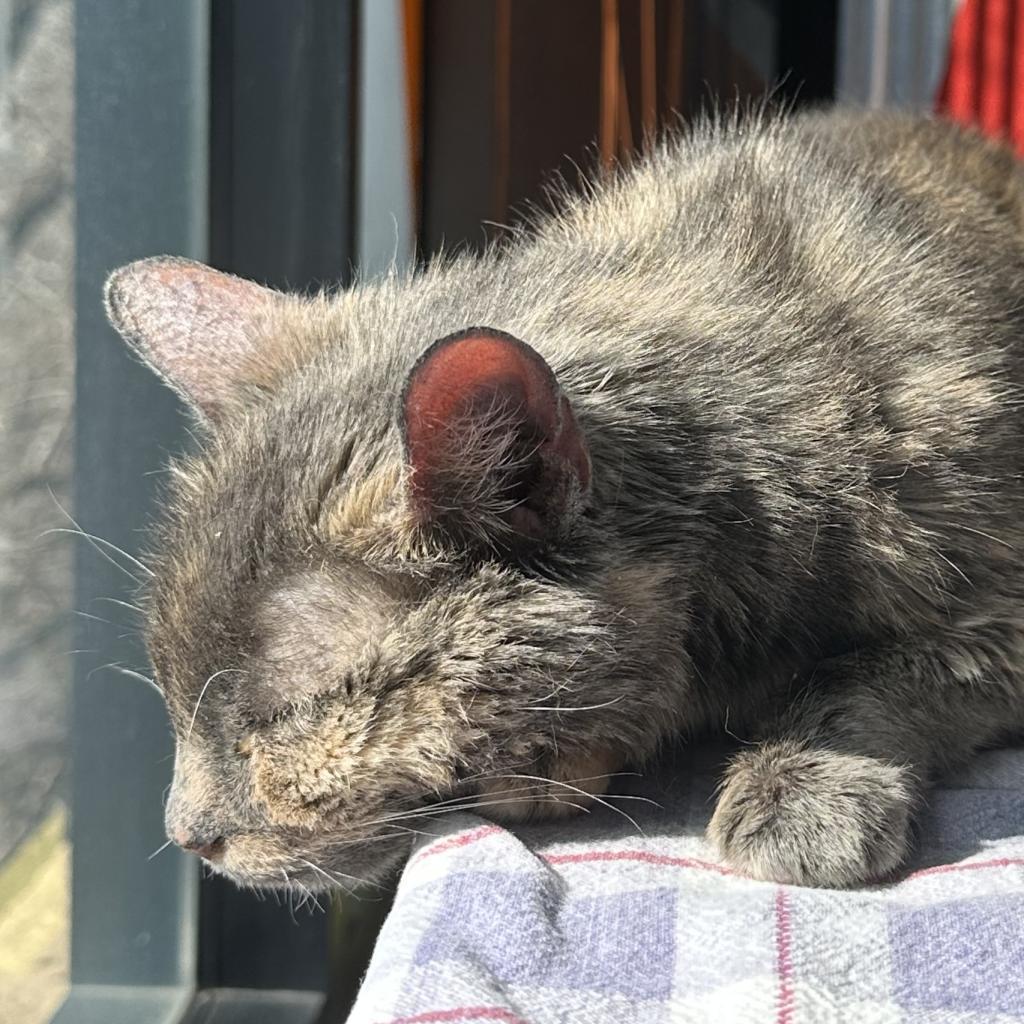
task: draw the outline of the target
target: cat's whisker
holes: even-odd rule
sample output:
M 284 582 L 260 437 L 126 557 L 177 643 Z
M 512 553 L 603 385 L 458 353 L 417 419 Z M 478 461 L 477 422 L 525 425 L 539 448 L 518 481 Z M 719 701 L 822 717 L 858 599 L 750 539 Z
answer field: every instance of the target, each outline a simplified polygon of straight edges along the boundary
M 949 558 L 940 551 L 936 549 L 935 554 L 950 566 L 969 586 L 973 588 L 974 584 L 960 568 Z
M 480 773 L 470 778 L 487 779 L 520 780 L 527 784 L 492 791 L 486 794 L 491 799 L 485 802 L 480 800 L 476 794 L 466 794 L 373 820 L 365 826 L 371 828 L 382 826 L 397 827 L 397 823 L 457 811 L 471 811 L 500 803 L 531 802 L 541 800 L 547 802 L 565 802 L 563 798 L 550 794 L 538 793 L 534 782 L 539 781 L 574 789 L 573 783 L 583 783 L 620 777 L 642 777 L 638 772 L 615 772 L 563 780 L 555 780 L 521 774 Z M 604 794 L 601 798 L 589 793 L 585 796 L 609 807 L 608 800 L 630 800 L 647 803 L 660 808 L 660 804 L 649 798 L 631 794 Z M 374 839 L 358 840 L 345 841 L 349 843 L 368 842 Z M 611 808 L 628 817 L 619 808 Z
M 610 810 L 614 811 L 631 823 L 639 835 L 643 836 L 647 835 L 636 820 L 621 808 L 617 807 L 605 798 L 582 789 L 562 780 L 546 779 L 541 777 L 521 776 L 512 776 L 521 778 L 532 779 L 537 782 L 562 787 L 581 796 L 588 801 L 592 800 Z M 656 802 L 642 797 L 632 798 L 639 800 L 657 805 Z
M 107 667 L 118 673 L 145 683 L 163 697 L 163 693 L 160 688 L 153 679 L 139 672 L 120 666 L 112 665 Z
M 377 843 L 402 838 L 402 833 L 411 835 L 428 837 L 432 834 L 420 830 L 404 827 L 395 823 L 385 823 L 384 827 L 398 830 L 398 832 L 390 832 L 385 834 L 334 841 L 329 844 L 325 849 L 332 850 L 348 846 Z M 367 827 L 375 827 L 376 823 L 370 823 Z
M 116 662 L 110 662 L 96 667 L 90 670 L 85 677 L 86 681 L 90 680 L 96 673 L 104 671 L 112 671 L 145 683 L 163 696 L 162 692 L 152 678 L 132 669 L 130 669 Z
M 410 835 L 425 835 L 419 830 L 405 826 L 396 821 L 384 822 L 385 827 L 397 830 L 389 834 L 386 838 L 398 838 L 401 834 Z
M 288 885 L 285 891 L 289 916 L 293 924 L 297 926 L 298 923 L 295 917 L 295 911 L 296 907 L 295 900 L 295 890 L 298 884 L 289 877 L 288 880 Z
M 52 490 L 48 488 L 50 496 L 60 511 L 73 526 L 74 530 L 61 530 L 61 528 L 54 528 L 50 531 L 46 531 L 40 536 L 44 536 L 50 532 L 65 532 L 72 533 L 77 532 L 95 546 L 101 545 L 120 554 L 141 571 L 151 578 L 155 575 L 149 567 L 139 559 L 124 550 L 112 542 L 101 537 L 91 534 L 84 530 L 72 515 L 61 504 Z M 115 560 L 114 564 L 123 571 L 128 572 Z
M 403 821 L 428 812 L 450 808 L 456 810 L 466 807 L 469 802 L 477 798 L 479 794 L 468 793 L 459 796 L 455 796 L 406 811 L 396 812 L 368 823 L 366 827 L 374 827 L 391 823 Z M 518 786 L 490 792 L 487 796 L 496 797 L 512 794 L 522 794 L 531 792 L 532 786 Z
M 578 777 L 566 780 L 546 779 L 540 780 L 551 784 L 575 788 L 573 784 L 613 778 L 621 776 L 643 778 L 642 774 L 637 772 L 617 772 L 584 777 Z M 622 800 L 646 803 L 659 809 L 663 809 L 661 804 L 651 798 L 635 794 L 612 793 L 592 794 L 588 793 L 587 796 L 592 799 L 611 800 Z M 519 777 L 529 778 L 528 776 L 508 776 L 512 778 Z M 493 776 L 497 779 L 502 776 Z
M 487 768 L 475 773 L 471 775 L 462 776 L 459 780 L 463 783 L 473 781 L 477 779 L 490 777 L 497 769 L 491 769 Z M 537 763 L 540 759 L 538 756 L 529 760 L 510 765 L 500 770 L 523 768 Z
M 556 804 L 562 806 L 571 807 L 584 813 L 590 814 L 590 808 L 565 798 L 548 793 L 535 793 L 523 799 L 509 799 L 501 801 L 484 801 L 470 805 L 466 809 L 472 811 L 479 809 L 483 809 L 500 804 L 525 804 L 531 807 L 536 804 Z M 450 813 L 453 809 L 446 809 L 443 813 Z
M 520 710 L 529 711 L 574 712 L 600 710 L 614 705 L 624 699 L 625 695 L 620 695 L 605 702 L 591 705 L 582 706 L 560 705 L 543 705 L 529 704 L 521 707 Z
M 571 784 L 619 778 L 643 778 L 643 773 L 635 771 L 623 771 L 600 773 L 583 777 L 574 777 L 563 781 Z M 505 770 L 497 770 L 485 773 L 481 773 L 475 777 L 485 781 L 495 779 L 502 780 L 522 778 L 529 778 L 531 777 L 521 773 L 509 772 Z M 648 799 L 630 796 L 626 794 L 605 794 L 606 797 L 626 797 L 634 799 Z
M 148 862 L 152 860 L 166 849 L 172 844 L 173 840 L 169 839 L 150 854 L 147 858 Z
M 529 702 L 531 706 L 543 701 L 549 701 L 557 699 L 561 693 L 570 687 L 569 680 L 565 680 L 560 683 L 555 683 L 553 676 L 548 673 L 547 677 L 552 684 L 552 688 L 550 692 L 542 695 Z
M 99 597 L 94 599 L 97 601 L 115 604 L 137 614 L 144 614 L 143 609 L 136 605 L 126 601 L 109 597 Z
M 303 863 L 333 884 L 339 884 L 348 895 L 353 895 L 355 890 L 345 885 L 343 880 L 353 882 L 360 886 L 370 886 L 385 892 L 386 887 L 366 879 L 339 871 L 335 869 L 325 869 L 304 858 L 299 858 Z
M 219 677 L 232 672 L 242 672 L 245 670 L 229 668 L 217 671 L 210 675 L 203 685 L 201 689 L 194 708 L 186 734 L 185 741 L 187 742 L 191 737 L 202 701 L 208 688 L 213 681 Z
M 452 805 L 460 805 L 479 796 L 481 794 L 471 792 L 449 797 L 445 799 L 432 802 L 414 810 L 421 810 L 442 808 Z M 526 786 L 508 787 L 502 790 L 492 791 L 486 795 L 493 797 L 530 791 L 530 787 Z M 498 776 L 487 776 L 492 779 Z
M 749 746 L 756 745 L 755 741 L 743 739 L 730 729 L 729 725 L 730 707 L 726 704 L 723 727 L 723 732 L 727 735 L 741 744 Z
M 300 910 L 311 902 L 316 909 L 322 912 L 323 910 L 311 889 L 298 880 L 292 879 L 292 884 L 298 888 L 303 896 L 300 901 L 293 909 Z M 310 908 L 310 913 L 312 913 L 312 908 Z
M 111 626 L 117 625 L 110 620 L 109 620 L 94 614 L 75 609 L 72 613 L 77 616 L 102 623 Z
M 334 878 L 326 871 L 311 861 L 304 858 L 299 858 L 300 863 L 304 864 L 315 873 L 326 879 L 331 884 L 338 884 L 338 880 Z
M 42 532 L 39 537 L 44 537 L 54 533 L 60 533 L 80 536 L 87 540 L 90 544 L 102 557 L 139 584 L 140 580 L 120 563 L 113 558 L 105 548 L 116 552 L 135 566 L 148 577 L 153 578 L 155 573 L 139 559 L 112 542 L 103 538 L 85 531 L 69 512 L 62 506 L 50 488 L 50 496 L 61 512 L 72 525 L 74 529 L 55 527 Z
M 397 830 L 385 837 L 372 837 L 375 838 L 397 838 L 400 833 L 419 835 L 423 834 L 414 829 L 402 826 L 399 822 L 408 812 L 397 812 L 394 814 L 368 823 L 366 827 L 375 827 L 382 826 Z M 365 841 L 363 840 L 351 840 L 354 842 Z
M 974 528 L 958 523 L 942 523 L 940 524 L 949 528 L 955 528 L 980 536 L 1013 551 L 1017 549 L 1011 544 L 993 535 L 978 529 Z
M 555 803 L 564 803 L 568 802 L 553 794 L 543 793 L 534 793 L 524 788 L 523 796 L 500 799 L 471 802 L 461 806 L 447 807 L 436 809 L 429 807 L 411 813 L 410 817 L 416 818 L 423 817 L 429 818 L 459 812 L 471 812 L 497 806 L 514 804 Z M 591 798 L 584 791 L 580 791 L 584 796 Z
M 398 828 L 402 827 L 399 823 L 423 817 L 427 817 L 442 813 L 472 810 L 477 804 L 471 803 L 474 799 L 473 795 L 468 794 L 453 801 L 447 801 L 442 804 L 433 804 L 394 814 L 368 823 L 365 827 L 372 828 L 381 826 L 393 828 Z M 525 786 L 514 790 L 507 790 L 503 792 L 524 794 L 529 791 Z M 432 834 L 409 829 L 405 830 L 428 836 Z M 347 842 L 373 841 L 369 840 L 352 840 Z M 515 802 L 513 799 L 503 802 Z
M 114 558 L 99 545 L 103 540 L 80 529 L 76 530 L 65 528 L 55 527 L 42 532 L 38 537 L 42 538 L 52 534 L 64 534 L 80 536 L 87 540 L 97 553 L 105 560 L 127 576 L 137 585 L 141 586 L 142 581 Z M 117 547 L 111 544 L 112 549 Z

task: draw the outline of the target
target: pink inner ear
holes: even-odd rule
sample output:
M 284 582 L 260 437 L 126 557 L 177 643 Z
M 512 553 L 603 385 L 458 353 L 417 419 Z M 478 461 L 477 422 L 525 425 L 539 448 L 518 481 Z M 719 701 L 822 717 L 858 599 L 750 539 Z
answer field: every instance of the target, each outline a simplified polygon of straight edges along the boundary
M 512 336 L 486 328 L 473 328 L 434 343 L 411 373 L 404 396 L 405 438 L 413 478 L 414 496 L 422 514 L 429 516 L 435 507 L 444 506 L 450 497 L 436 491 L 451 466 L 452 447 L 458 448 L 457 427 L 467 416 L 492 409 L 514 417 L 520 435 L 536 448 L 543 476 L 575 476 L 576 490 L 585 494 L 590 484 L 590 463 L 584 442 L 570 406 L 548 364 L 532 348 Z M 509 517 L 513 528 L 526 533 L 538 532 L 528 513 L 518 510 Z M 548 479 L 540 482 L 546 494 L 556 502 L 568 492 L 564 482 Z
M 130 345 L 196 407 L 212 417 L 238 393 L 239 389 L 264 373 L 273 353 L 257 352 L 256 327 L 281 299 L 271 290 L 189 260 L 172 257 L 159 257 L 130 263 L 111 274 L 105 289 L 109 319 Z

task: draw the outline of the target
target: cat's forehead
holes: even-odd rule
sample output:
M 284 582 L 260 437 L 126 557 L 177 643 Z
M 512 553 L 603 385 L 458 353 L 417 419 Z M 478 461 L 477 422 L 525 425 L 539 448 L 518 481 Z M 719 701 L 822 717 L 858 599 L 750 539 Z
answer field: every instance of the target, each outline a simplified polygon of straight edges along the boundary
M 249 645 L 251 629 L 246 625 L 252 607 L 268 586 L 270 573 L 285 574 L 313 538 L 302 513 L 305 482 L 283 462 L 241 433 L 216 440 L 199 453 L 174 464 L 162 518 L 157 527 L 154 560 L 155 574 L 148 593 L 148 637 L 151 653 L 173 712 L 179 696 L 187 701 L 210 674 L 240 667 L 235 662 Z
M 401 473 L 379 458 L 350 478 L 355 446 L 342 435 L 335 449 L 318 454 L 315 442 L 250 438 L 241 433 L 178 465 L 159 540 L 155 576 L 150 589 L 148 638 L 161 683 L 174 717 L 190 716 L 203 686 L 215 676 L 217 693 L 228 695 L 244 685 L 256 704 L 269 705 L 272 693 L 256 699 L 268 676 L 275 675 L 295 688 L 313 690 L 319 677 L 336 674 L 359 658 L 372 639 L 383 636 L 396 610 L 416 601 L 423 588 L 421 564 L 414 571 L 391 562 L 368 562 L 362 555 L 366 545 L 384 551 L 383 538 L 393 533 L 383 513 L 393 506 Z
M 296 558 L 269 569 L 265 575 L 229 575 L 199 579 L 186 567 L 180 577 L 174 570 L 154 589 L 149 634 L 150 645 L 175 726 L 195 728 L 195 709 L 201 701 L 204 709 L 199 725 L 210 721 L 225 704 L 260 720 L 271 718 L 280 705 L 311 697 L 330 684 L 342 682 L 387 642 L 399 613 L 415 601 L 416 584 L 409 577 L 372 570 L 348 560 L 314 561 Z

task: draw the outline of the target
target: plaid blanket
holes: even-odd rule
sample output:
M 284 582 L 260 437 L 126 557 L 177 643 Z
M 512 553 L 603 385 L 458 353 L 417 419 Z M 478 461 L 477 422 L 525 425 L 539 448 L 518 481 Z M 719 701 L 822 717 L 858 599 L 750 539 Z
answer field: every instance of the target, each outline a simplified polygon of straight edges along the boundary
M 804 889 L 744 879 L 719 862 L 702 836 L 711 808 L 720 753 L 683 753 L 656 778 L 633 782 L 624 792 L 658 802 L 616 801 L 633 821 L 604 808 L 571 822 L 507 830 L 470 815 L 454 814 L 422 842 L 407 866 L 349 1024 L 422 1024 L 494 1021 L 509 1024 L 662 1024 L 666 1022 L 712 1022 L 973 1024 L 1024 1021 L 1024 749 L 986 753 L 967 774 L 933 792 L 919 835 L 916 859 L 897 883 L 845 892 Z

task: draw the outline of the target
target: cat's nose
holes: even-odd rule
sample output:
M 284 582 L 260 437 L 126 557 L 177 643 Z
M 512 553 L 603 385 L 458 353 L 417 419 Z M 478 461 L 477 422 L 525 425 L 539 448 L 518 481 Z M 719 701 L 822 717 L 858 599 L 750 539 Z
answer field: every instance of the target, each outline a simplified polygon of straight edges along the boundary
M 206 860 L 217 860 L 223 854 L 225 846 L 225 838 L 221 836 L 212 837 L 193 835 L 178 830 L 172 837 L 175 843 L 183 849 L 193 853 Z

